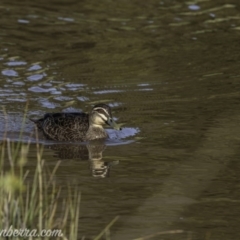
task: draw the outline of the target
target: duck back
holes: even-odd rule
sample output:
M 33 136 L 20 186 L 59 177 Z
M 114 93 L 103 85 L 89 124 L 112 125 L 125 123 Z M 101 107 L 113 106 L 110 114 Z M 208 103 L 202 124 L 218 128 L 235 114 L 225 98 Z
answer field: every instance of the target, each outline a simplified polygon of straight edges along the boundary
M 64 141 L 85 141 L 86 139 L 86 134 L 88 130 L 89 126 L 89 115 L 85 113 L 79 113 L 76 112 L 72 113 L 49 113 L 45 114 L 43 118 L 36 120 L 31 119 L 37 126 L 39 130 L 41 130 L 46 138 L 51 140 Z

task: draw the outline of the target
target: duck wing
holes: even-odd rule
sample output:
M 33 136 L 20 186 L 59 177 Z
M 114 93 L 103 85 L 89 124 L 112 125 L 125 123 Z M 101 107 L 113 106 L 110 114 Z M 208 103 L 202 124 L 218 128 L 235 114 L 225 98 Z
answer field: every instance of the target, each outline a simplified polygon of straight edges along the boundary
M 89 127 L 88 116 L 88 114 L 84 113 L 48 113 L 44 115 L 44 117 L 38 120 L 31 120 L 37 125 L 38 129 L 42 130 L 45 137 L 52 140 L 65 141 L 76 140 L 80 141 L 84 141 L 85 139 L 86 133 Z

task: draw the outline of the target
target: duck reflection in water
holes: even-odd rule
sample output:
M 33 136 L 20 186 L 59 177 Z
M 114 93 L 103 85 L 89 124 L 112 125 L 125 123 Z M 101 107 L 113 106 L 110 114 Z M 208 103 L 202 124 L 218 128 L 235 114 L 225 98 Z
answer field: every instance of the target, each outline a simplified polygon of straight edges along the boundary
M 110 168 L 115 165 L 116 165 L 120 162 L 118 161 L 103 161 L 102 157 L 104 156 L 102 154 L 106 147 L 104 141 L 98 141 L 100 140 L 96 141 L 90 141 L 87 145 L 71 144 L 55 144 L 50 146 L 51 149 L 55 150 L 55 152 L 54 156 L 62 160 L 72 159 L 85 160 L 89 160 L 89 164 L 92 177 L 102 178 L 109 177 Z
M 109 172 L 111 167 L 118 164 L 119 162 L 120 161 L 116 161 L 106 162 L 102 160 L 102 154 L 106 147 L 105 145 L 99 145 L 91 143 L 87 145 L 89 155 L 90 165 L 91 172 L 93 177 L 101 177 L 103 178 L 109 176 Z

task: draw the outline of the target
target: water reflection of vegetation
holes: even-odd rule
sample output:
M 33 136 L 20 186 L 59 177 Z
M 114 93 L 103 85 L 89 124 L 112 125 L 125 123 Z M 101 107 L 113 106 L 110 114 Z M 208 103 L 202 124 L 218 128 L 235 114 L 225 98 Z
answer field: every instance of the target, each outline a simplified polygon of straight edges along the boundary
M 115 161 L 107 162 L 102 159 L 103 157 L 103 151 L 105 150 L 106 146 L 103 141 L 90 141 L 86 147 L 86 145 L 72 144 L 55 144 L 50 146 L 51 149 L 55 150 L 55 156 L 63 160 L 71 159 L 84 160 L 89 160 L 90 167 L 91 173 L 93 177 L 99 177 L 103 178 L 109 176 L 110 168 L 115 165 L 116 165 L 120 162 L 119 161 Z

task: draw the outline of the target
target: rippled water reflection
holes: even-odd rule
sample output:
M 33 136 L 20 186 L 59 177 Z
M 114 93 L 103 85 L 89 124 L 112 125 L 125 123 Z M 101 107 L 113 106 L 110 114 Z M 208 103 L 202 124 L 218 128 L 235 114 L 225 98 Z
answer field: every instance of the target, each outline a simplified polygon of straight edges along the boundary
M 172 234 L 164 235 L 164 239 L 239 239 L 238 226 L 238 182 L 239 98 L 239 20 L 238 1 L 211 0 L 201 1 L 103 1 L 99 2 L 91 1 L 54 1 L 46 2 L 36 1 L 12 2 L 5 1 L 1 2 L 0 65 L 1 80 L 0 91 L 1 103 L 7 111 L 7 117 L 3 110 L 0 115 L 1 137 L 6 129 L 10 138 L 17 142 L 25 109 L 28 104 L 27 117 L 40 117 L 46 112 L 69 111 L 89 111 L 93 105 L 100 102 L 109 104 L 112 108 L 117 121 L 124 124 L 124 130 L 120 133 L 110 130 L 110 140 L 105 143 L 106 147 L 102 153 L 102 159 L 96 167 L 114 163 L 107 178 L 92 178 L 94 166 L 89 160 L 72 157 L 62 160 L 57 176 L 59 184 L 66 190 L 69 183 L 80 188 L 82 192 L 81 213 L 79 235 L 90 238 L 104 228 L 116 215 L 120 215 L 120 220 L 112 227 L 111 239 L 132 239 L 162 231 L 184 229 L 184 234 Z M 63 154 L 52 142 L 41 139 L 41 144 L 45 145 L 44 157 L 48 166 L 53 167 Z M 24 140 L 33 139 L 29 158 L 28 169 L 33 170 L 35 166 L 35 151 L 34 138 L 31 134 L 35 129 L 28 119 L 24 125 Z M 89 155 L 88 148 L 84 145 L 84 151 Z M 70 151 L 78 154 L 79 148 Z

